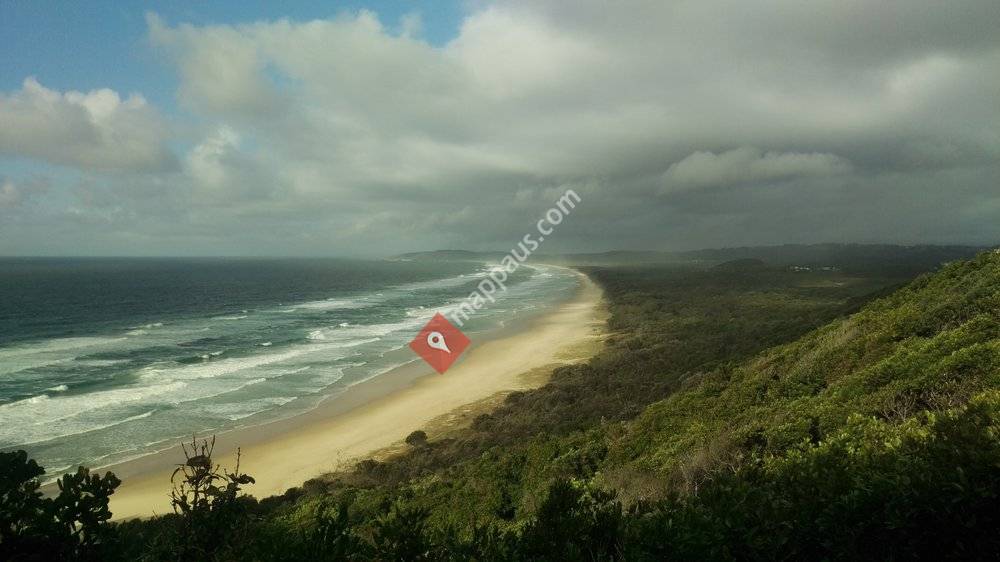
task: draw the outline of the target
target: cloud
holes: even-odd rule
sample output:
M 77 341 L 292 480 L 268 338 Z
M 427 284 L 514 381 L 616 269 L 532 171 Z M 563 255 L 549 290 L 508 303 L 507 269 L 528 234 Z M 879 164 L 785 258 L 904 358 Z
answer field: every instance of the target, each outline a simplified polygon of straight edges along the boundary
M 38 85 L 0 99 L 0 123 L 13 123 L 9 107 L 17 103 L 18 131 L 41 131 L 15 148 L 0 130 L 0 151 L 118 173 L 89 175 L 87 191 L 103 194 L 76 206 L 114 220 L 123 240 L 143 240 L 166 254 L 195 247 L 203 253 L 389 253 L 431 247 L 504 247 L 523 234 L 560 186 L 578 186 L 584 202 L 553 239 L 551 249 L 676 248 L 731 244 L 855 240 L 982 242 L 1000 238 L 1000 224 L 980 211 L 997 207 L 996 174 L 1000 161 L 1000 111 L 994 95 L 1000 88 L 1000 16 L 993 0 L 965 0 L 956 5 L 924 0 L 868 5 L 830 1 L 704 2 L 629 1 L 609 9 L 605 1 L 498 0 L 471 4 L 452 41 L 434 46 L 421 37 L 415 14 L 395 24 L 364 10 L 311 21 L 280 20 L 218 25 L 173 24 L 148 16 L 149 42 L 177 74 L 177 93 L 188 120 L 178 166 L 150 174 L 162 164 L 163 119 L 139 97 L 50 92 Z M 944 204 L 951 224 L 931 220 Z M 156 134 L 135 135 L 145 119 Z
M 178 65 L 181 81 L 179 96 L 187 105 L 207 111 L 224 113 L 243 112 L 269 112 L 280 101 L 265 75 L 266 67 L 264 61 L 260 56 L 260 46 L 235 27 L 223 26 L 212 27 L 209 34 L 189 25 L 184 25 L 174 29 L 167 29 L 156 14 L 147 14 L 149 37 L 153 44 L 171 53 Z
M 245 153 L 241 147 L 241 136 L 229 127 L 223 126 L 207 136 L 188 153 L 185 163 L 185 170 L 199 202 L 232 207 L 237 202 L 269 197 L 278 186 L 278 180 L 273 176 L 270 168 L 263 165 L 250 154 Z
M 806 177 L 821 177 L 849 173 L 852 168 L 849 162 L 833 154 L 811 153 L 794 153 L 764 152 L 754 147 L 743 147 L 718 154 L 702 151 L 696 152 L 669 167 L 663 177 L 665 192 L 712 186 L 770 182 Z
M 167 136 L 166 126 L 141 95 L 133 94 L 123 100 L 116 91 L 108 89 L 95 90 L 88 93 L 69 91 L 62 93 L 44 87 L 33 78 L 26 78 L 21 90 L 6 95 L 0 94 L 0 153 L 31 158 L 91 170 L 116 171 L 160 171 L 169 169 L 173 162 L 172 154 L 163 146 Z

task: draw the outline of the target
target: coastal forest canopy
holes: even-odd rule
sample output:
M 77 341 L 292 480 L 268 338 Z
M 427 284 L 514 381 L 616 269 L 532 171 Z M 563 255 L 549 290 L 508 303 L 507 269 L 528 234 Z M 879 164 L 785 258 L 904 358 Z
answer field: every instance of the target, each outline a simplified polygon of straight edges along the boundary
M 462 429 L 438 438 L 414 432 L 406 452 L 385 460 L 364 460 L 351 471 L 325 475 L 277 497 L 253 499 L 239 493 L 252 475 L 214 473 L 210 458 L 187 462 L 194 474 L 214 474 L 210 499 L 169 516 L 111 524 L 106 502 L 118 479 L 85 471 L 65 477 L 60 497 L 45 500 L 36 493 L 41 470 L 21 453 L 0 456 L 0 558 L 15 560 L 556 560 L 995 559 L 1000 553 L 996 504 L 1000 477 L 1000 253 L 987 251 L 914 278 L 911 269 L 891 260 L 880 270 L 873 258 L 856 267 L 825 254 L 810 265 L 795 266 L 743 251 L 729 261 L 581 266 L 604 289 L 610 314 L 605 348 L 586 363 L 558 368 L 543 388 L 509 394 L 501 406 Z

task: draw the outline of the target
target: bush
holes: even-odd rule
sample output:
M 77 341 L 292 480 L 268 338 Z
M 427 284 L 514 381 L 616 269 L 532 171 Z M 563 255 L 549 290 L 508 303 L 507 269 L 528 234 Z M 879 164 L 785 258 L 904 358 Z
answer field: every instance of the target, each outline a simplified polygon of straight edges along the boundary
M 194 438 L 190 445 L 182 446 L 187 461 L 176 468 L 171 478 L 174 488 L 171 494 L 171 503 L 175 513 L 181 517 L 180 536 L 176 546 L 179 557 L 202 559 L 221 552 L 227 552 L 239 547 L 246 538 L 246 531 L 249 523 L 250 503 L 242 498 L 240 493 L 243 486 L 254 483 L 254 479 L 249 475 L 241 473 L 239 467 L 240 453 L 237 449 L 237 461 L 234 471 L 230 472 L 213 462 L 212 456 L 215 440 L 214 436 L 209 440 L 198 441 Z
M 727 560 L 822 559 L 853 560 L 994 560 L 1000 558 L 1000 536 L 993 532 L 1000 524 L 996 506 L 1000 485 L 1000 392 L 977 396 L 968 406 L 936 414 L 927 412 L 897 424 L 855 415 L 846 427 L 817 444 L 806 442 L 782 455 L 768 457 L 732 472 L 717 472 L 693 497 L 668 499 L 633 522 L 630 559 L 653 559 L 671 554 L 681 559 Z
M 108 506 L 110 496 L 121 483 L 110 471 L 102 477 L 81 466 L 75 474 L 67 474 L 58 480 L 59 493 L 53 498 L 43 498 L 39 490 L 39 478 L 45 470 L 28 457 L 24 450 L 0 453 L 0 559 L 13 561 L 77 559 L 82 560 L 101 559 L 107 544 L 109 529 L 107 523 L 111 516 Z
M 409 445 L 416 447 L 421 447 L 427 444 L 427 435 L 424 431 L 420 430 L 416 430 L 411 433 L 405 438 L 405 442 Z

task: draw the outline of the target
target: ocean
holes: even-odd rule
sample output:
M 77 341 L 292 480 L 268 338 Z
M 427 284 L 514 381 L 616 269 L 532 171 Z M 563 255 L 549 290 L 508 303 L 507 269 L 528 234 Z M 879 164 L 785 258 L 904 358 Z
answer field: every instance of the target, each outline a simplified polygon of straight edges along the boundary
M 407 345 L 427 320 L 461 301 L 490 270 L 487 264 L 468 262 L 369 261 L 325 259 L 85 259 L 0 258 L 0 450 L 24 449 L 54 477 L 79 465 L 101 467 L 136 458 L 173 446 L 194 434 L 202 436 L 237 427 L 260 424 L 300 414 L 359 383 L 417 359 Z M 462 329 L 474 341 L 515 321 L 543 312 L 570 297 L 577 282 L 575 274 L 562 268 L 526 264 L 510 277 L 507 292 L 468 321 Z

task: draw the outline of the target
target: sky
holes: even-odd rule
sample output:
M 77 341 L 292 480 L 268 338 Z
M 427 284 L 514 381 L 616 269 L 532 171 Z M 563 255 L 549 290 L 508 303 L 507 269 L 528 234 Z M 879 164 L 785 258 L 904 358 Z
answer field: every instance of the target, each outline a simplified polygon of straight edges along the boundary
M 515 245 L 564 191 L 574 189 L 582 202 L 546 241 L 545 251 L 664 250 L 789 243 L 849 242 L 1000 244 L 1000 4 L 994 0 L 738 1 L 473 0 L 458 2 L 136 2 L 44 2 L 0 0 L 0 255 L 255 256 L 375 256 L 442 248 L 505 250 Z

